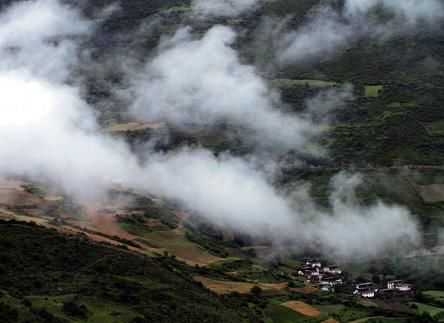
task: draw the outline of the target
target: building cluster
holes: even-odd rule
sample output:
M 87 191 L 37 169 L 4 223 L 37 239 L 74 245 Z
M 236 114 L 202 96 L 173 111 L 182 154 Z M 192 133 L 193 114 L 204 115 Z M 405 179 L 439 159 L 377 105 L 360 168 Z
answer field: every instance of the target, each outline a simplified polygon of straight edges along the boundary
M 344 273 L 341 268 L 335 265 L 326 265 L 317 260 L 309 259 L 304 264 L 297 268 L 297 274 L 305 278 L 307 282 L 319 286 L 322 291 L 334 291 L 336 286 L 345 284 L 349 290 L 349 288 L 353 290 L 353 294 L 364 298 L 387 297 L 403 297 L 411 295 L 413 290 L 412 285 L 404 283 L 402 280 L 392 280 L 383 285 L 377 284 L 370 282 L 358 283 L 357 285 L 355 281 L 346 281 Z
M 360 296 L 364 298 L 374 298 L 377 296 L 384 296 L 382 295 L 393 297 L 398 297 L 407 296 L 411 294 L 412 290 L 412 285 L 406 284 L 401 280 L 394 280 L 392 281 L 388 281 L 385 289 L 383 286 L 368 282 L 366 283 L 357 284 L 355 289 L 353 293 Z
M 314 260 L 307 260 L 304 265 L 300 266 L 298 269 L 298 275 L 305 277 L 308 282 L 319 285 L 321 290 L 328 291 L 334 291 L 334 286 L 343 284 L 343 280 L 342 271 L 338 266 L 334 265 L 323 265 L 320 261 Z
M 379 290 L 379 286 L 375 284 L 370 282 L 365 282 L 367 283 L 363 283 L 357 284 L 353 294 L 358 295 L 364 298 L 374 298 L 376 294 L 377 294 Z

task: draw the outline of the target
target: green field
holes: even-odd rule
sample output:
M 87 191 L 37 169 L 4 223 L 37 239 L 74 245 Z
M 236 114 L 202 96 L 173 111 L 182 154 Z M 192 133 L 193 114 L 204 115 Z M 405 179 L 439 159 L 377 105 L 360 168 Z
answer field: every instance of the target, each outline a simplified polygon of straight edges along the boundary
M 280 305 L 271 305 L 265 312 L 266 316 L 272 320 L 267 322 L 284 323 L 305 322 L 310 323 L 315 322 L 319 322 L 322 320 L 310 318 L 297 313 L 290 309 Z
M 444 320 L 444 308 L 437 307 L 421 303 L 416 302 L 412 302 L 411 304 L 415 304 L 417 306 L 417 310 L 418 314 L 428 313 L 426 314 L 428 314 L 435 319 L 439 320 L 440 321 Z
M 336 82 L 319 80 L 311 79 L 275 79 L 270 81 L 270 84 L 280 87 L 306 86 L 320 88 L 324 88 L 337 86 L 340 85 Z
M 42 296 L 31 296 L 27 298 L 37 310 L 45 309 L 54 316 L 71 321 L 70 320 L 88 322 L 105 322 L 116 323 L 129 321 L 139 316 L 136 312 L 127 307 L 111 302 L 106 302 L 108 301 L 89 297 L 76 297 L 76 295 L 65 295 L 61 296 L 56 296 L 52 297 Z M 80 317 L 67 313 L 63 309 L 63 305 L 74 300 L 74 304 L 85 306 L 87 313 L 87 317 Z
M 368 97 L 378 97 L 383 87 L 382 85 L 366 85 L 365 88 L 365 96 Z
M 432 136 L 444 136 L 444 121 L 435 121 L 437 122 L 432 122 L 427 124 L 426 126 L 428 133 Z
M 186 321 L 191 322 L 214 321 L 237 321 L 241 317 L 257 317 L 249 311 L 247 303 L 234 297 L 229 303 L 204 288 L 192 279 L 191 268 L 169 257 L 150 258 L 124 249 L 102 244 L 92 243 L 79 236 L 64 235 L 54 230 L 43 228 L 31 223 L 20 223 L 13 221 L 0 221 L 0 322 L 58 322 L 67 316 L 74 316 L 74 321 L 99 322 L 112 322 L 116 320 L 124 323 L 127 318 L 139 317 L 145 322 Z
M 444 307 L 444 291 L 430 290 L 428 291 L 426 291 L 422 292 L 423 296 L 424 296 L 432 301 L 437 303 L 438 304 L 442 304 Z

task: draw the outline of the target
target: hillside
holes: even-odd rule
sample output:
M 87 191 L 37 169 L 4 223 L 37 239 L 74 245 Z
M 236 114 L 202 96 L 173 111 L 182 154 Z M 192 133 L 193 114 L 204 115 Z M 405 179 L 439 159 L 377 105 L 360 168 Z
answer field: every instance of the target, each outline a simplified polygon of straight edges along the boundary
M 134 0 L 125 1 L 1 0 L 0 5 L 0 217 L 0 322 L 406 322 L 440 322 L 444 320 L 443 286 L 444 249 L 444 5 L 441 0 Z

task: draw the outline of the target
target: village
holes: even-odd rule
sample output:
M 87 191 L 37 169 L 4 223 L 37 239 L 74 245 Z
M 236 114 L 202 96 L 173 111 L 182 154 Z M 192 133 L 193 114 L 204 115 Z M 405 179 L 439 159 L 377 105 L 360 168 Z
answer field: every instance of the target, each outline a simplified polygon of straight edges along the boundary
M 305 278 L 306 282 L 319 286 L 322 291 L 335 292 L 341 287 L 341 290 L 349 290 L 355 295 L 365 298 L 407 298 L 413 296 L 413 285 L 405 283 L 401 280 L 391 280 L 384 283 L 377 284 L 372 282 L 357 282 L 356 280 L 347 278 L 347 276 L 338 265 L 325 265 L 320 261 L 313 259 L 309 259 L 304 262 L 306 263 L 297 269 L 297 274 Z

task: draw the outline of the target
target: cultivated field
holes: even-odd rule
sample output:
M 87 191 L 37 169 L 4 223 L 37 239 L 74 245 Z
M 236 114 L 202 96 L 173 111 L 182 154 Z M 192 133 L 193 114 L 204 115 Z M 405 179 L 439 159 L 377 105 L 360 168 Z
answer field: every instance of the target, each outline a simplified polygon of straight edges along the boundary
M 175 256 L 179 259 L 184 261 L 188 264 L 193 266 L 196 265 L 200 265 L 204 266 L 223 260 L 223 258 L 213 255 L 198 245 L 189 241 L 185 238 L 184 229 L 180 227 L 176 229 L 167 231 L 156 231 L 145 234 L 143 238 L 137 239 L 142 243 L 145 241 Z
M 270 81 L 271 84 L 276 86 L 283 87 L 301 86 L 320 87 L 318 88 L 333 87 L 338 85 L 338 83 L 336 82 L 319 80 L 311 79 L 275 79 Z
M 420 192 L 421 196 L 425 202 L 433 203 L 434 202 L 440 202 L 444 201 L 444 184 L 431 184 L 429 185 L 424 185 L 420 186 Z
M 415 304 L 417 306 L 417 310 L 418 314 L 426 313 L 428 314 L 439 322 L 440 322 L 444 321 L 444 308 L 434 306 L 416 302 L 415 302 L 411 304 Z
M 368 97 L 378 97 L 381 90 L 382 90 L 383 86 L 379 85 L 368 85 L 366 86 L 365 87 L 365 96 Z
M 430 291 L 425 291 L 422 293 L 423 295 L 432 299 L 437 302 L 444 304 L 444 291 L 436 291 L 432 290 Z
M 305 286 L 307 287 L 295 288 L 290 288 L 291 291 L 306 294 L 311 294 L 315 293 L 319 291 L 319 288 L 312 286 Z
M 45 200 L 41 197 L 37 195 L 25 191 L 24 186 L 30 184 L 28 183 L 16 180 L 8 179 L 0 177 L 0 205 L 13 206 L 34 205 L 39 206 L 45 203 Z
M 111 126 L 102 130 L 105 132 L 116 132 L 135 131 L 139 131 L 149 129 L 160 129 L 165 127 L 167 123 L 163 122 L 151 122 L 147 123 L 133 122 L 129 122 L 131 123 L 118 124 Z
M 319 310 L 313 307 L 312 306 L 301 301 L 290 301 L 280 304 L 303 315 L 311 317 L 318 317 L 321 313 Z
M 286 286 L 286 284 L 279 283 L 279 284 L 254 283 L 250 282 L 243 282 L 227 281 L 217 280 L 209 278 L 199 276 L 194 278 L 199 281 L 207 288 L 218 294 L 225 294 L 233 292 L 245 293 L 249 293 L 254 286 L 259 286 L 265 294 L 270 295 L 275 295 L 284 294 L 283 290 Z

